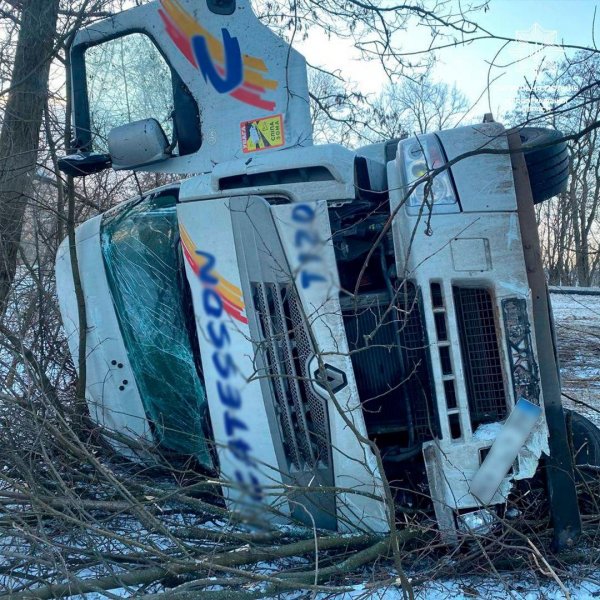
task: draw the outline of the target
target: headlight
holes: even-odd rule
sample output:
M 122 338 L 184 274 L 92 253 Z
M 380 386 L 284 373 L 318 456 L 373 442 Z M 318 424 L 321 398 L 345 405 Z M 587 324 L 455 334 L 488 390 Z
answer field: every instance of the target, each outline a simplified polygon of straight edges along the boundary
M 484 535 L 490 532 L 498 521 L 494 513 L 487 509 L 474 510 L 474 511 L 461 514 L 457 516 L 457 520 L 458 528 L 461 532 L 466 533 Z
M 407 190 L 411 188 L 415 183 L 422 179 L 422 183 L 418 184 L 407 200 L 407 205 L 411 214 L 417 214 L 424 203 L 423 211 L 427 213 L 430 209 L 434 212 L 459 212 L 458 199 L 448 170 L 443 171 L 431 179 L 427 179 L 428 174 L 446 163 L 446 159 L 437 137 L 433 134 L 427 134 L 400 141 L 399 151 Z

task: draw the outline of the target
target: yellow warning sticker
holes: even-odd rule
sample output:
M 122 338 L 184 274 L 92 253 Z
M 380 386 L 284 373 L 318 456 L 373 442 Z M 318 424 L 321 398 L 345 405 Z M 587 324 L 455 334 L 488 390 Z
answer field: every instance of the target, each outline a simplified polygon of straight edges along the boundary
M 241 123 L 241 134 L 243 153 L 249 153 L 279 147 L 285 144 L 285 140 L 282 115 L 276 115 Z

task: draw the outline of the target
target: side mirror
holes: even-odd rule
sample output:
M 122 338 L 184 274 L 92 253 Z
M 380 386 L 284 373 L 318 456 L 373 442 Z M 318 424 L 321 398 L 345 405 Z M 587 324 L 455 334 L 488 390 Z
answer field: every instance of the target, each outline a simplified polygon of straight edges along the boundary
M 59 170 L 69 176 L 76 177 L 85 176 L 101 172 L 111 166 L 111 157 L 107 154 L 82 153 L 78 153 L 59 158 L 58 163 Z
M 154 119 L 146 119 L 121 126 L 111 130 L 108 136 L 108 147 L 114 170 L 134 169 L 139 167 L 146 166 L 166 160 L 170 157 L 172 148 L 160 124 Z

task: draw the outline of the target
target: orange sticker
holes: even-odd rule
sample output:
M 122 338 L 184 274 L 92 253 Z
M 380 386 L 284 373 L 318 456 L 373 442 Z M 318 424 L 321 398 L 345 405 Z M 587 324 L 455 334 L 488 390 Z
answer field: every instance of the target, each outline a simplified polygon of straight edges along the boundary
M 249 153 L 284 146 L 285 140 L 282 114 L 240 123 L 243 153 Z

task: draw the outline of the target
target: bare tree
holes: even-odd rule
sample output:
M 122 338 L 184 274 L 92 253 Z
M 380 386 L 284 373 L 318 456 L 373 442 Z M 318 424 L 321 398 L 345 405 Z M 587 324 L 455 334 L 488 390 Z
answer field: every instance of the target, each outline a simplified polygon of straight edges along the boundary
M 369 123 L 382 139 L 390 139 L 399 137 L 405 133 L 411 134 L 415 133 L 420 134 L 451 127 L 468 111 L 468 103 L 466 97 L 454 86 L 439 82 L 434 82 L 428 75 L 416 80 L 410 79 L 405 79 L 398 85 L 388 85 L 378 98 L 374 100 L 371 105 Z
M 364 126 L 361 114 L 365 104 L 365 97 L 359 92 L 349 90 L 347 85 L 339 74 L 332 73 L 319 69 L 312 69 L 309 73 L 309 86 L 311 101 L 312 126 L 316 143 L 338 143 L 350 145 L 356 140 Z
M 513 122 L 535 126 L 551 126 L 570 136 L 582 131 L 584 135 L 578 135 L 569 143 L 571 153 L 570 178 L 568 190 L 560 197 L 538 206 L 538 218 L 544 243 L 545 260 L 552 283 L 575 284 L 587 287 L 597 281 L 600 257 L 600 248 L 598 235 L 600 226 L 600 139 L 595 124 L 600 120 L 600 60 L 595 52 L 578 52 L 573 57 L 543 66 L 539 77 L 521 89 L 517 102 L 517 109 L 508 116 Z
M 50 64 L 54 56 L 56 28 L 59 5 L 59 0 L 28 0 L 24 2 L 20 20 L 20 28 L 10 86 L 0 138 L 0 308 L 4 307 L 15 272 L 22 225 L 28 198 L 32 194 L 31 179 L 36 163 L 42 117 L 47 95 Z

